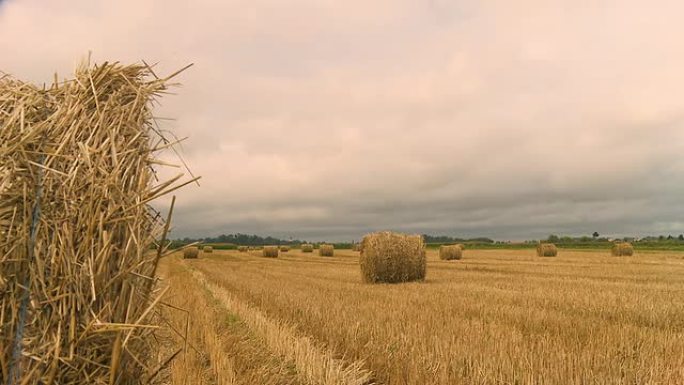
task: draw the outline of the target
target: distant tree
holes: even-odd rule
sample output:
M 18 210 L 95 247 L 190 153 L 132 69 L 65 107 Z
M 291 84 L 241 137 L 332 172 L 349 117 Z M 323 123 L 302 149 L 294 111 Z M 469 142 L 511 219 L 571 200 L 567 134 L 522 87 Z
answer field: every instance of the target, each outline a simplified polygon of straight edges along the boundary
M 597 239 L 600 235 L 599 233 L 595 231 L 592 235 L 594 239 Z
M 678 240 L 683 241 L 684 241 L 684 234 L 680 234 L 678 237 Z
M 299 244 L 304 242 L 296 239 L 284 240 L 269 236 L 263 237 L 256 235 L 251 235 L 239 233 L 228 235 L 224 234 L 214 237 L 193 239 L 187 237 L 179 241 L 184 244 L 200 241 L 207 243 L 224 243 L 240 245 L 258 246 L 263 245 Z
M 670 240 L 674 239 L 672 235 L 668 235 L 667 239 Z
M 478 237 L 474 238 L 466 239 L 465 241 L 469 242 L 484 243 L 494 243 L 494 240 L 490 239 L 492 238 L 484 237 Z
M 494 240 L 486 237 L 468 238 L 469 239 L 442 235 L 435 235 L 423 234 L 424 240 L 427 243 L 461 243 L 465 242 L 476 243 L 494 243 Z
M 558 243 L 560 240 L 560 238 L 556 235 L 551 234 L 547 239 L 548 242 L 553 243 Z
M 659 241 L 662 241 L 666 238 L 662 235 L 660 235 L 658 238 Z

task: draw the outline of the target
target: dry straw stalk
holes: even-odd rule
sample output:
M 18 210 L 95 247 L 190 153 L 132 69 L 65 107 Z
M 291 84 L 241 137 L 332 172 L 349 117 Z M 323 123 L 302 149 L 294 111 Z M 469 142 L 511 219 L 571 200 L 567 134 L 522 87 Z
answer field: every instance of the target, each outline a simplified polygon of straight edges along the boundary
M 321 244 L 319 247 L 319 256 L 333 257 L 334 253 L 334 246 L 330 244 Z
M 0 76 L 0 277 L 2 282 L 0 304 L 0 382 L 12 384 L 138 384 L 152 371 L 143 361 L 153 349 L 150 338 L 154 328 L 148 327 L 161 294 L 154 286 L 157 264 L 165 249 L 160 246 L 157 252 L 149 252 L 164 231 L 163 219 L 147 205 L 151 201 L 179 187 L 179 177 L 161 183 L 155 180 L 155 152 L 170 145 L 155 127 L 151 107 L 154 100 L 166 90 L 167 79 L 158 79 L 148 66 L 105 63 L 100 65 L 83 64 L 77 71 L 74 79 L 40 88 Z
M 439 251 L 439 255 L 440 259 L 445 260 L 459 260 L 462 258 L 463 250 L 462 245 L 458 244 L 453 245 L 441 245 Z
M 363 278 L 365 282 L 372 283 L 382 282 L 393 283 L 404 282 L 424 279 L 426 274 L 426 262 L 425 245 L 421 235 L 408 235 L 389 232 L 370 233 L 363 238 L 360 257 L 360 265 Z

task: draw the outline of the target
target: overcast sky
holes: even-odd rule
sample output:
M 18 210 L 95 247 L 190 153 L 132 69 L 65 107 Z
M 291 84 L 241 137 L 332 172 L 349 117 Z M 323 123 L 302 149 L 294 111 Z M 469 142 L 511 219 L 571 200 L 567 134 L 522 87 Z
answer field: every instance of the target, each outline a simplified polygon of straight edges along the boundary
M 179 136 L 190 136 L 181 152 L 194 173 L 203 177 L 201 187 L 191 186 L 179 193 L 173 237 L 242 232 L 319 240 L 348 240 L 377 229 L 528 240 L 554 233 L 581 235 L 597 232 L 608 235 L 678 234 L 684 231 L 684 5 L 681 0 L 421 0 L 228 0 L 177 1 L 0 0 L 0 70 L 26 81 L 49 82 L 55 71 L 66 77 L 90 50 L 95 60 L 159 62 L 158 72 L 168 74 L 191 62 L 196 65 L 179 78 L 184 86 L 165 99 L 158 115 L 177 119 L 163 124 Z

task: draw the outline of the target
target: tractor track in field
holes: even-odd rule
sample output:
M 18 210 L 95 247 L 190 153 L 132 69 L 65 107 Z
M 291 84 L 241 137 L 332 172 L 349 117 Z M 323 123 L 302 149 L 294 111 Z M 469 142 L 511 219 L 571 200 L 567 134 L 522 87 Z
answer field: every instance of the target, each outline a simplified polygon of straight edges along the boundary
M 297 377 L 303 384 L 320 385 L 368 385 L 375 384 L 372 373 L 364 368 L 362 362 L 349 362 L 344 359 L 336 358 L 334 354 L 318 344 L 309 336 L 300 335 L 293 326 L 278 320 L 270 318 L 259 309 L 241 301 L 224 288 L 212 282 L 199 270 L 185 266 L 199 287 L 205 288 L 216 301 L 230 313 L 238 317 L 256 337 L 263 341 L 268 350 L 293 366 Z

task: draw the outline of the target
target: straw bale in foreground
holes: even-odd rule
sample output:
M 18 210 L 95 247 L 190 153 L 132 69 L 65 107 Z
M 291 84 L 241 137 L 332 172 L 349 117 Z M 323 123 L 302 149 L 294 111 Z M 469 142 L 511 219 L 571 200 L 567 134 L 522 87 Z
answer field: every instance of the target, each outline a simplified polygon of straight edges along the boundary
M 83 64 L 77 71 L 74 79 L 39 87 L 0 76 L 0 281 L 4 282 L 0 304 L 0 382 L 18 384 L 136 384 L 145 382 L 157 363 L 146 364 L 145 359 L 156 353 L 152 341 L 155 307 L 160 294 L 153 285 L 159 259 L 169 245 L 159 241 L 165 231 L 162 217 L 147 204 L 179 186 L 179 177 L 168 181 L 156 180 L 154 168 L 157 150 L 171 146 L 155 126 L 151 107 L 155 99 L 165 91 L 167 79 L 158 79 L 148 66 L 107 63 L 102 65 Z

